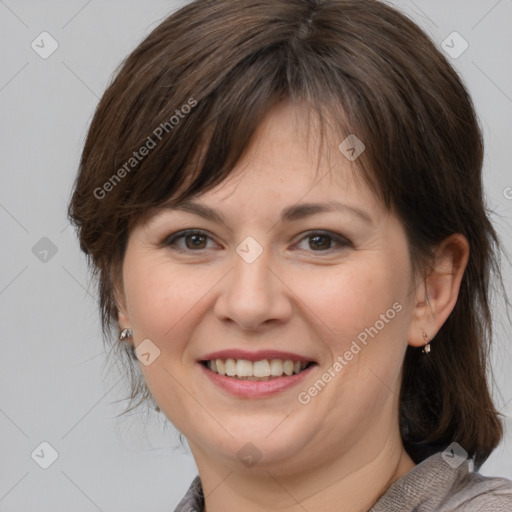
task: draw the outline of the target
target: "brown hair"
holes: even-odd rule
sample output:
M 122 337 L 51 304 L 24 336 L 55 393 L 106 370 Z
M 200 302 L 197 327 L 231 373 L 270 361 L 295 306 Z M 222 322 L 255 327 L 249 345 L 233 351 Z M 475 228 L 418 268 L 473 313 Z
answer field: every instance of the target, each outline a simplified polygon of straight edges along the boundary
M 499 443 L 503 429 L 489 392 L 486 363 L 492 335 L 489 282 L 492 274 L 501 279 L 498 255 L 500 244 L 483 202 L 482 179 L 483 141 L 471 100 L 459 76 L 422 30 L 400 12 L 376 0 L 196 0 L 168 17 L 127 57 L 101 99 L 89 129 L 68 214 L 78 231 L 80 244 L 98 280 L 103 332 L 129 366 L 132 381 L 131 399 L 143 394 L 137 405 L 151 397 L 128 346 L 117 341 L 117 310 L 114 291 L 131 227 L 149 212 L 171 198 L 178 202 L 211 189 L 227 177 L 248 146 L 262 118 L 281 100 L 304 101 L 323 119 L 332 119 L 341 137 L 354 133 L 367 145 L 357 164 L 363 178 L 389 209 L 393 208 L 406 228 L 412 263 L 425 277 L 436 245 L 452 233 L 462 233 L 470 243 L 470 255 L 455 308 L 436 336 L 431 354 L 420 357 L 418 348 L 407 347 L 400 396 L 400 426 L 405 448 L 416 463 L 456 441 L 474 458 L 477 469 Z

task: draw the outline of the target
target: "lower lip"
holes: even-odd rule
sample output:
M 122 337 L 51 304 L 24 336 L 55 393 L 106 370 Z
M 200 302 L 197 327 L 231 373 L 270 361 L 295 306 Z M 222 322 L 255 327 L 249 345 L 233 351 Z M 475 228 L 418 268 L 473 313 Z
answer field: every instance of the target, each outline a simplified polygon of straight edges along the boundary
M 264 398 L 288 389 L 301 383 L 317 365 L 315 364 L 307 368 L 298 374 L 290 376 L 274 378 L 268 381 L 249 381 L 220 375 L 210 370 L 202 364 L 198 363 L 209 379 L 216 385 L 222 389 L 236 396 L 246 398 Z

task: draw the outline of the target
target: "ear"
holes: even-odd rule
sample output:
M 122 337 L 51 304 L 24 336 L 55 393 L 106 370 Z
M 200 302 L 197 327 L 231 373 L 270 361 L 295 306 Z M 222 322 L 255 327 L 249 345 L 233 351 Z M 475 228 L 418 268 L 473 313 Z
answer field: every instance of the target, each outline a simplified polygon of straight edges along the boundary
M 433 268 L 422 284 L 418 287 L 416 295 L 416 304 L 413 310 L 413 316 L 408 335 L 409 345 L 419 347 L 425 345 L 426 341 L 423 336 L 423 331 L 428 335 L 428 342 L 432 340 L 445 322 L 455 306 L 458 296 L 463 275 L 467 265 L 470 250 L 468 241 L 462 234 L 456 233 L 443 240 L 436 250 L 435 259 Z
M 131 323 L 126 303 L 126 297 L 125 295 L 122 277 L 122 272 L 120 269 L 112 268 L 111 273 L 111 281 L 113 289 L 113 294 L 116 305 L 118 312 L 118 324 L 121 331 L 126 328 L 131 328 Z

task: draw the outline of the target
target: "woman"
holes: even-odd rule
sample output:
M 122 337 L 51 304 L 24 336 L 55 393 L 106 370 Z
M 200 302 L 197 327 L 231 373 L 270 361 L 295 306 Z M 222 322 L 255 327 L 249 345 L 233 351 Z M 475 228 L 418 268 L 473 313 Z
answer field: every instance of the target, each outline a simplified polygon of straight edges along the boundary
M 69 211 L 98 280 L 105 337 L 116 331 L 133 379 L 132 398 L 154 403 L 187 439 L 200 473 L 175 511 L 453 511 L 512 511 L 512 481 L 485 477 L 476 472 L 502 438 L 502 426 L 488 389 L 485 354 L 490 338 L 489 277 L 496 266 L 499 241 L 485 210 L 481 181 L 482 140 L 472 103 L 461 80 L 426 35 L 404 15 L 375 0 L 215 0 L 196 0 L 167 18 L 129 56 L 100 101 L 87 137 Z

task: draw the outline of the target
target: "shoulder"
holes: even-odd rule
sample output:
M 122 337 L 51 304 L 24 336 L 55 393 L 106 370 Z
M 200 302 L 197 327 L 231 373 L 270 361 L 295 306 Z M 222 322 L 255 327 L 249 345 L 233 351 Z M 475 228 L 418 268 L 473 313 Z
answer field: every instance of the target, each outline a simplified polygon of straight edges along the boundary
M 173 512 L 203 512 L 204 508 L 204 498 L 201 481 L 199 475 L 197 475 L 192 482 L 186 493 L 177 506 Z
M 512 480 L 500 477 L 487 477 L 473 471 L 473 464 L 471 460 L 456 460 L 442 453 L 438 452 L 425 459 L 389 487 L 371 509 L 371 512 L 395 512 L 399 510 L 403 512 L 512 512 Z
M 500 477 L 487 477 L 477 473 L 469 473 L 465 481 L 464 486 L 454 492 L 450 498 L 447 510 L 452 510 L 455 512 L 512 512 L 512 481 L 508 479 Z

